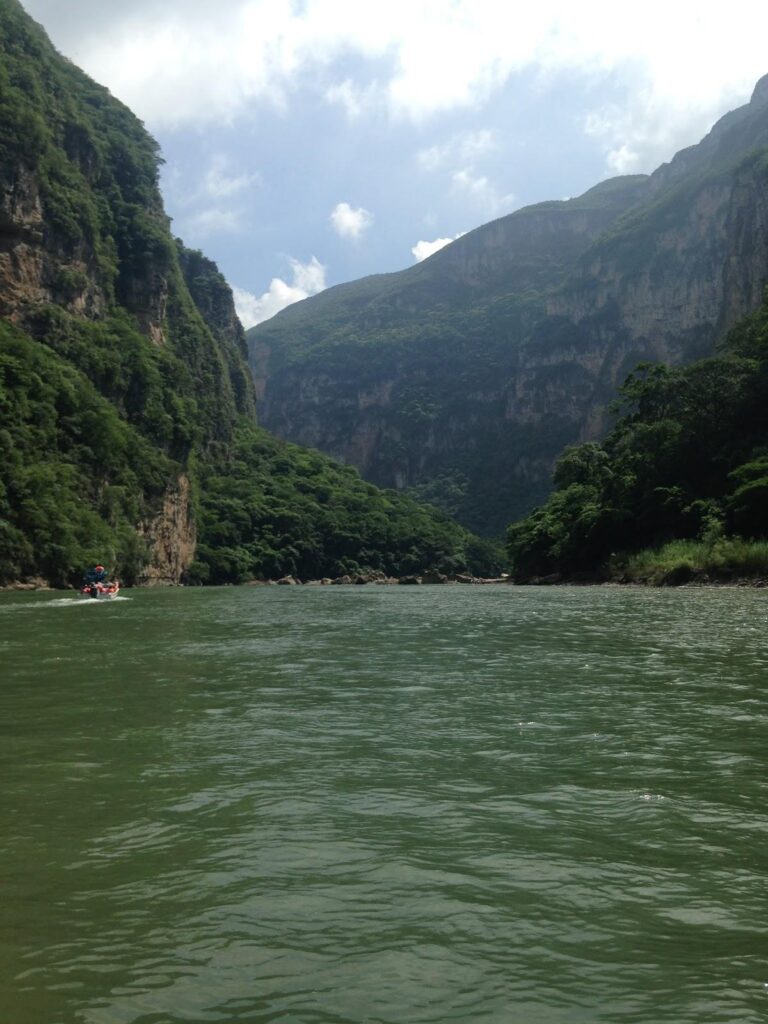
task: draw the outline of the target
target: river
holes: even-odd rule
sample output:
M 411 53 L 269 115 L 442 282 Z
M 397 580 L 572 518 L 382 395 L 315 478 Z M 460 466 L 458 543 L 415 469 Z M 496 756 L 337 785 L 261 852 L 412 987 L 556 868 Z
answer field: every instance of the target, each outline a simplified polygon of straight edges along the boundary
M 759 1024 L 768 1013 L 768 592 L 747 589 L 653 590 L 621 588 L 359 587 L 136 590 L 111 603 L 83 602 L 53 594 L 0 594 L 0 1020 L 6 1024 L 263 1024 Z

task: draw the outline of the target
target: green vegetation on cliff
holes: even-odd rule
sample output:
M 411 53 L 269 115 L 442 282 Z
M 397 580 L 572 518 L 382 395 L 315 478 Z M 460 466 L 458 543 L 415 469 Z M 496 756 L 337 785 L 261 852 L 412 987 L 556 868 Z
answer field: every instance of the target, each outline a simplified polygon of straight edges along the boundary
M 43 207 L 43 223 L 38 226 L 59 258 L 61 282 L 46 282 L 61 285 L 62 296 L 87 284 L 86 272 L 67 271 L 66 261 L 80 257 L 86 265 L 84 269 L 112 299 L 128 292 L 150 261 L 170 262 L 172 246 L 161 213 L 157 188 L 158 147 L 133 114 L 54 50 L 42 30 L 30 20 L 16 0 L 3 0 L 0 10 L 2 58 L 0 62 L 0 182 L 9 190 L 33 177 Z
M 213 263 L 172 238 L 158 192 L 158 147 L 131 112 L 61 56 L 15 0 L 0 0 L 0 450 L 0 582 L 39 576 L 59 586 L 76 581 L 86 565 L 101 560 L 129 582 L 147 576 L 171 581 L 238 582 L 253 576 L 324 574 L 357 567 L 409 571 L 428 568 L 487 569 L 487 551 L 454 522 L 399 495 L 382 494 L 330 459 L 274 441 L 256 426 L 254 391 L 230 290 Z
M 84 566 L 102 560 L 118 566 L 126 582 L 132 582 L 149 554 L 134 529 L 154 500 L 160 498 L 174 474 L 174 465 L 160 449 L 130 425 L 82 373 L 68 360 L 8 324 L 0 323 L 0 449 L 4 453 L 0 470 L 0 582 L 38 575 L 60 586 L 78 577 Z
M 697 569 L 717 573 L 729 568 L 747 573 L 768 570 L 763 540 L 768 537 L 768 301 L 731 331 L 723 354 L 676 370 L 660 364 L 640 366 L 625 382 L 618 405 L 619 420 L 602 444 L 590 443 L 567 449 L 555 468 L 555 490 L 547 502 L 508 530 L 509 552 L 516 578 L 524 580 L 556 573 L 568 577 L 586 575 L 659 581 L 676 572 L 681 579 Z

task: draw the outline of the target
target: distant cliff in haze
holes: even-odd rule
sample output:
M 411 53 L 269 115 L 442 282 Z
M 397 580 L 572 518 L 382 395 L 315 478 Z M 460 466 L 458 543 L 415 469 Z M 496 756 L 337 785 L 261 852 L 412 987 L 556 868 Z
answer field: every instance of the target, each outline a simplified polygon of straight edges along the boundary
M 438 504 L 475 529 L 492 534 L 540 501 L 549 490 L 553 461 L 566 444 L 600 436 L 607 426 L 606 408 L 624 377 L 641 359 L 684 363 L 711 352 L 732 325 L 759 305 L 768 275 L 768 80 L 757 85 L 750 103 L 722 118 L 702 142 L 683 151 L 652 174 L 607 180 L 574 200 L 537 204 L 478 228 L 411 269 L 341 285 L 291 307 L 248 332 L 249 359 L 259 395 L 261 421 L 280 436 L 319 448 L 357 467 L 371 482 L 407 489 Z

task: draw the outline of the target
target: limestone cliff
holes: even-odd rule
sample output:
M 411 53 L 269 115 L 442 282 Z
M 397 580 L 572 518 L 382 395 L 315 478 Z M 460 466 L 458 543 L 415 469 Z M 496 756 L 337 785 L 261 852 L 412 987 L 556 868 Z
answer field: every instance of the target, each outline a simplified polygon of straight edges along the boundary
M 44 303 L 57 304 L 78 315 L 94 318 L 104 311 L 106 304 L 104 291 L 97 279 L 90 254 L 85 246 L 67 249 L 49 228 L 45 220 L 39 180 L 35 172 L 22 165 L 12 169 L 6 165 L 3 169 L 0 197 L 0 315 L 19 323 L 25 323 L 30 313 Z
M 194 560 L 197 542 L 197 527 L 192 508 L 190 481 L 186 474 L 182 474 L 176 483 L 168 487 L 164 495 L 161 509 L 151 518 L 140 524 L 139 533 L 152 553 L 152 557 L 138 578 L 139 582 L 149 585 L 170 585 L 179 583 Z
M 356 466 L 375 483 L 407 489 L 442 506 L 473 528 L 492 534 L 542 499 L 548 488 L 552 462 L 565 444 L 598 436 L 607 426 L 606 407 L 625 375 L 642 359 L 685 362 L 712 352 L 729 327 L 758 305 L 768 278 L 768 77 L 759 83 L 749 104 L 725 116 L 698 146 L 690 147 L 651 175 L 609 180 L 574 201 L 539 204 L 477 229 L 410 270 L 342 285 L 288 309 L 248 333 L 251 367 L 261 397 L 260 420 L 281 436 L 322 449 Z
M 2 0 L 0 16 L 0 400 L 0 425 L 5 461 L 0 487 L 0 581 L 33 571 L 63 583 L 80 559 L 112 560 L 129 577 L 178 583 L 195 555 L 196 530 L 189 465 L 212 442 L 226 444 L 238 414 L 255 417 L 254 392 L 246 367 L 244 338 L 228 288 L 213 264 L 173 243 L 158 188 L 158 148 L 139 120 L 126 108 L 59 55 L 15 0 Z

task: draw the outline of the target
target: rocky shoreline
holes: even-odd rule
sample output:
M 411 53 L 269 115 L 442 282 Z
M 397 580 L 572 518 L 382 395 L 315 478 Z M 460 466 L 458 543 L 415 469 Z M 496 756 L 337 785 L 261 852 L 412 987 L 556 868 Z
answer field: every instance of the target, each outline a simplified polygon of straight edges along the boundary
M 464 574 L 456 574 L 446 575 L 433 571 L 397 577 L 388 576 L 380 571 L 371 571 L 363 573 L 349 574 L 340 577 L 303 580 L 293 576 L 286 576 L 276 580 L 250 580 L 240 585 L 247 586 L 318 586 L 341 585 L 349 586 L 368 585 L 483 585 L 505 583 L 512 583 L 511 578 L 505 575 L 495 578 L 476 577 Z M 54 588 L 45 580 L 39 577 L 34 579 L 13 581 L 0 587 L 0 592 L 51 591 L 70 588 Z M 137 583 L 135 589 L 181 586 L 186 584 L 154 580 Z
M 495 578 L 476 577 L 464 574 L 453 574 L 447 575 L 434 571 L 395 577 L 388 576 L 381 571 L 376 570 L 360 573 L 346 574 L 336 578 L 325 577 L 320 579 L 302 580 L 293 576 L 286 576 L 278 580 L 252 581 L 246 585 L 311 586 L 343 585 L 347 586 L 368 585 L 486 585 L 512 582 L 509 576 L 505 575 Z
M 463 574 L 446 575 L 433 571 L 397 577 L 388 576 L 379 570 L 363 573 L 347 574 L 340 577 L 303 580 L 293 576 L 286 576 L 276 580 L 250 580 L 240 585 L 253 587 L 268 586 L 317 586 L 406 585 L 512 585 L 521 587 L 540 586 L 554 587 L 563 586 L 594 586 L 676 588 L 721 588 L 725 587 L 768 588 L 768 578 L 761 576 L 746 576 L 724 571 L 717 575 L 694 571 L 690 573 L 671 572 L 659 581 L 654 581 L 624 577 L 613 578 L 604 576 L 582 574 L 577 577 L 562 576 L 557 574 L 520 580 L 506 574 L 491 578 L 479 577 Z M 13 581 L 0 586 L 0 592 L 43 592 L 66 591 L 74 588 L 57 588 L 38 576 L 34 579 Z M 181 583 L 152 581 L 154 583 L 137 583 L 134 589 L 185 586 Z
M 49 582 L 39 577 L 33 579 L 12 581 L 0 587 L 0 592 L 7 591 L 15 592 L 38 591 L 52 591 L 56 588 L 51 587 Z

